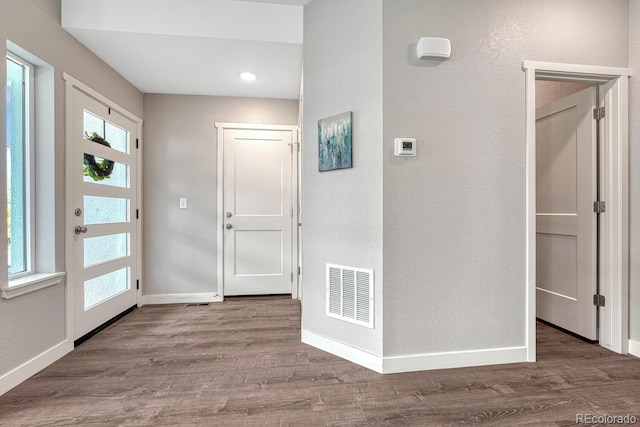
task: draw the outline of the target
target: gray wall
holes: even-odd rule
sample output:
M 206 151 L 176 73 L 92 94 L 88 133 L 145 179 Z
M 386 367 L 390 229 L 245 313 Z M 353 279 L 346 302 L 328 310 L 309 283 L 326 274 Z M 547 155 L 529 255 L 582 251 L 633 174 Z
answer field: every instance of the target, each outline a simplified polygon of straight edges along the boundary
M 628 0 L 482 0 L 384 0 L 384 262 L 385 278 L 384 301 L 384 356 L 520 346 L 525 346 L 525 77 L 521 67 L 521 60 L 624 66 L 628 65 Z M 443 63 L 412 61 L 410 50 L 421 35 L 450 37 L 453 56 Z M 418 157 L 406 160 L 392 157 L 392 138 L 400 135 L 418 139 Z
M 44 12 L 52 19 L 59 24 L 61 21 L 61 0 L 30 0 Z
M 64 167 L 64 83 L 60 73 L 66 72 L 138 115 L 142 116 L 142 94 L 114 71 L 59 27 L 59 20 L 55 16 L 59 5 L 52 1 L 38 0 L 37 4 L 30 1 L 0 0 L 0 50 L 4 50 L 8 39 L 54 67 L 54 97 L 49 115 L 54 117 L 55 146 L 47 163 L 51 167 L 55 165 L 55 178 L 49 184 L 55 195 L 55 208 L 48 214 L 54 217 L 55 237 L 50 261 L 45 262 L 57 271 L 64 271 Z M 0 377 L 8 372 L 64 340 L 65 301 L 65 288 L 59 285 L 9 300 L 0 299 L 0 350 Z M 0 135 L 4 135 L 5 108 L 4 102 L 0 102 Z M 0 80 L 4 81 L 6 62 L 1 60 L 0 71 Z M 0 247 L 0 259 L 6 260 L 6 244 Z M 0 188 L 6 189 L 5 178 L 3 173 L 0 178 Z M 0 163 L 5 164 L 5 151 L 0 152 Z M 1 190 L 0 194 L 4 197 L 5 190 Z M 0 216 L 4 217 L 4 206 Z
M 640 343 L 640 167 L 640 78 L 637 74 L 640 70 L 640 3 L 632 0 L 630 4 L 630 65 L 634 73 L 630 80 L 630 122 L 629 147 L 630 155 L 629 159 L 630 169 L 629 177 L 630 181 L 630 270 L 630 339 Z
M 143 170 L 144 266 L 144 281 L 142 287 L 144 295 L 198 293 L 217 293 L 217 269 L 216 256 L 217 234 L 217 147 L 215 122 L 298 125 L 298 100 L 288 100 L 146 94 L 144 98 L 144 133 Z M 179 209 L 179 197 L 188 197 L 188 209 Z
M 592 86 L 597 86 L 597 84 L 568 82 L 546 81 L 537 80 L 536 83 L 536 108 L 539 108 L 553 102 Z
M 311 2 L 304 10 L 304 90 L 303 149 L 303 324 L 305 330 L 348 344 L 376 355 L 382 355 L 382 292 L 383 282 L 382 259 L 382 47 L 382 0 L 325 0 Z M 325 312 L 325 263 L 331 263 L 375 270 L 375 329 L 371 329 L 326 317 Z M 318 173 L 317 120 L 347 111 L 353 111 L 353 168 Z

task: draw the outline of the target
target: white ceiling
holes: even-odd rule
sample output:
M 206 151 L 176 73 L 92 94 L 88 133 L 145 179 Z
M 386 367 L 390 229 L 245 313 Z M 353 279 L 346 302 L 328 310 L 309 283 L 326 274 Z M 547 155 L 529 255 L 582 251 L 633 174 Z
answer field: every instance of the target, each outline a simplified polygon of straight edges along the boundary
M 303 6 L 312 0 L 62 0 L 62 27 L 109 64 L 144 93 L 156 93 L 298 99 L 299 95 L 302 68 Z M 255 82 L 245 82 L 238 76 L 246 70 L 258 75 Z

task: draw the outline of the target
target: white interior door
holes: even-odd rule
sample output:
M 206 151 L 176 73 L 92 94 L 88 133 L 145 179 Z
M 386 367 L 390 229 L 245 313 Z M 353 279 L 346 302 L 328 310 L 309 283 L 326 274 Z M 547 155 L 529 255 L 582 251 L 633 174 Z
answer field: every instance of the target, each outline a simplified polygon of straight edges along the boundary
M 223 129 L 223 201 L 224 279 L 223 292 L 225 296 L 244 295 L 291 294 L 293 279 L 292 259 L 293 235 L 292 229 L 294 217 L 293 200 L 293 154 L 296 132 L 291 129 Z
M 597 155 L 596 121 L 593 117 L 593 110 L 596 105 L 596 88 L 589 88 L 536 110 L 536 186 L 537 222 L 536 237 L 537 317 L 591 340 L 597 340 L 597 311 L 593 303 L 593 296 L 596 292 L 597 242 L 597 219 L 593 209 L 596 198 L 596 169 Z
M 73 294 L 74 339 L 77 339 L 135 305 L 137 301 L 136 283 L 137 273 L 137 155 L 136 142 L 140 125 L 74 87 L 68 108 L 67 163 L 68 196 L 67 231 L 69 235 L 71 280 L 70 284 Z M 98 164 L 107 165 L 110 160 L 114 167 L 108 177 L 91 176 L 86 166 L 87 156 Z M 108 142 L 110 147 L 88 139 L 94 133 Z

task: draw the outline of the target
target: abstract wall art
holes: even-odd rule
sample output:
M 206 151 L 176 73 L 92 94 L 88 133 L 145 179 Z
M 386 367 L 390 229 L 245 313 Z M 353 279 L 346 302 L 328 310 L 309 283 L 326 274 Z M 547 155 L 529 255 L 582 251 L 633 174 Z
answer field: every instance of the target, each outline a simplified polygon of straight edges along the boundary
M 352 160 L 352 112 L 346 112 L 341 114 L 326 118 L 318 121 L 318 152 L 319 170 L 320 172 L 353 167 Z

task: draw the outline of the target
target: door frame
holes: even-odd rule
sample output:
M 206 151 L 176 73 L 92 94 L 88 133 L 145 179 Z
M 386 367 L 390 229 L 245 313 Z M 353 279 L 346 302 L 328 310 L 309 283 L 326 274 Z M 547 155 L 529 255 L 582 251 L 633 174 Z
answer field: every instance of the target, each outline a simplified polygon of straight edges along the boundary
M 526 329 L 527 361 L 536 361 L 536 126 L 536 79 L 577 82 L 600 82 L 600 106 L 606 107 L 606 115 L 600 126 L 601 150 L 601 197 L 606 203 L 606 212 L 601 218 L 600 261 L 600 293 L 606 297 L 606 306 L 599 311 L 600 345 L 618 353 L 628 353 L 628 329 L 629 249 L 628 190 L 629 186 L 628 143 L 628 79 L 631 75 L 631 69 L 627 68 L 591 66 L 531 61 L 522 61 L 526 82 L 526 124 L 525 128 L 526 174 Z
M 140 307 L 142 300 L 143 276 L 144 272 L 142 263 L 143 217 L 141 207 L 143 203 L 142 184 L 143 169 L 142 158 L 143 141 L 142 128 L 143 120 L 119 105 L 63 71 L 62 77 L 65 82 L 65 160 L 67 166 L 72 162 L 71 138 L 72 132 L 70 120 L 72 116 L 74 89 L 82 92 L 119 113 L 135 123 L 138 137 L 136 165 L 137 169 L 136 178 L 136 189 L 137 207 L 139 215 L 136 221 L 136 231 L 137 235 L 136 247 L 131 250 L 135 251 L 137 278 L 140 285 L 136 291 L 136 305 Z M 74 296 L 75 292 L 71 287 L 76 286 L 74 274 L 75 263 L 74 256 L 73 236 L 71 229 L 74 208 L 72 197 L 72 179 L 69 168 L 65 166 L 65 192 L 66 196 L 65 209 L 65 265 L 67 277 L 66 300 L 66 335 L 68 339 L 74 340 Z
M 214 125 L 217 130 L 217 253 L 217 282 L 216 301 L 222 301 L 224 297 L 224 184 L 224 130 L 262 130 L 291 131 L 294 153 L 292 154 L 291 201 L 294 213 L 292 220 L 291 257 L 291 264 L 293 272 L 293 280 L 291 284 L 292 299 L 299 299 L 298 284 L 299 276 L 296 272 L 299 265 L 298 223 L 299 209 L 299 190 L 298 169 L 299 157 L 296 153 L 300 151 L 299 136 L 299 127 L 292 125 L 275 125 L 240 123 L 228 123 L 216 122 Z

